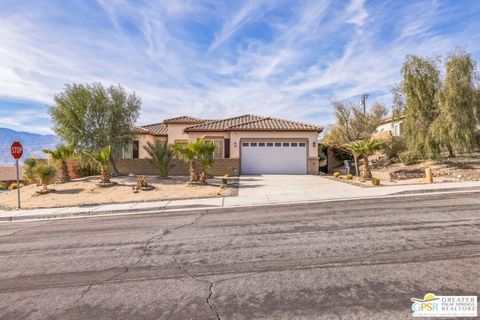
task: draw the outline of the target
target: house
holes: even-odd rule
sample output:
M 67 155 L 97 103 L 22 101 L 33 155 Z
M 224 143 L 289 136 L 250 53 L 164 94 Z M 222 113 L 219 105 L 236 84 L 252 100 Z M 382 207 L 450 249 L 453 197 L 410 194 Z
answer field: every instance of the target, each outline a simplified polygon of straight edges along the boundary
M 8 186 L 13 183 L 16 183 L 16 167 L 14 166 L 0 166 L 0 183 L 2 183 Z M 23 182 L 23 171 L 20 167 L 19 172 L 19 178 L 20 182 Z
M 318 136 L 322 129 L 318 126 L 300 122 L 248 114 L 224 119 L 202 119 L 189 116 L 182 116 L 165 120 L 159 123 L 133 127 L 136 138 L 115 157 L 123 160 L 134 159 L 147 159 L 148 155 L 144 148 L 147 142 L 154 143 L 158 141 L 170 144 L 194 142 L 201 137 L 216 144 L 216 150 L 214 155 L 215 161 L 212 171 L 216 174 L 226 174 L 234 171 L 243 174 L 318 174 Z M 134 171 L 134 163 L 126 161 L 117 161 L 121 168 L 124 163 L 126 172 Z
M 385 132 L 389 132 L 394 136 L 401 136 L 403 133 L 403 124 L 405 117 L 405 115 L 400 115 L 398 116 L 391 116 L 384 118 L 378 126 L 377 125 L 376 132 L 378 133 Z

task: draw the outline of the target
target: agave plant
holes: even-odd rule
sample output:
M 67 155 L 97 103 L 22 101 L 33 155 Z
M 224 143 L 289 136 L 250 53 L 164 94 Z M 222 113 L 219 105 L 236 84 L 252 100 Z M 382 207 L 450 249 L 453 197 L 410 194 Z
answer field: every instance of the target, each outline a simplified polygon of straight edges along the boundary
M 34 175 L 36 176 L 43 187 L 43 191 L 48 191 L 48 185 L 52 183 L 54 180 L 56 176 L 57 171 L 55 167 L 55 166 L 52 165 L 47 163 L 40 163 L 35 166 L 33 170 Z
M 43 152 L 50 155 L 53 160 L 59 165 L 60 169 L 60 182 L 67 182 L 71 180 L 68 169 L 67 160 L 73 156 L 74 152 L 74 147 L 71 145 L 59 145 L 54 150 L 48 149 L 43 149 Z
M 104 147 L 104 148 L 97 152 L 84 152 L 84 153 L 97 163 L 99 167 L 100 171 L 101 179 L 101 183 L 110 183 L 110 175 L 108 165 L 111 153 L 111 147 L 109 146 Z
M 372 155 L 377 151 L 381 149 L 383 145 L 381 142 L 371 139 L 373 140 L 361 140 L 350 143 L 346 145 L 346 148 L 352 152 L 355 156 L 359 158 L 363 158 L 363 168 L 361 174 L 362 178 L 367 179 L 371 179 L 372 175 L 371 170 L 369 165 L 369 161 L 368 157 Z

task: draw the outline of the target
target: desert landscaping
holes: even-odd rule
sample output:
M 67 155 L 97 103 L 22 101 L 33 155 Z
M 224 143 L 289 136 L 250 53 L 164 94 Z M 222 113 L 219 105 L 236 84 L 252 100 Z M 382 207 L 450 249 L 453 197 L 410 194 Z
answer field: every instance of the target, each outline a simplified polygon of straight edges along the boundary
M 135 190 L 136 183 L 138 177 L 134 176 L 123 176 L 119 177 L 111 178 L 113 185 L 109 187 L 101 187 L 97 185 L 98 177 L 90 177 L 78 179 L 74 179 L 70 182 L 66 183 L 59 183 L 48 186 L 51 192 L 45 194 L 39 194 L 38 192 L 42 187 L 35 184 L 28 185 L 21 188 L 21 194 L 22 208 L 39 208 L 73 206 L 77 206 L 101 204 L 135 202 L 199 198 L 226 196 L 233 194 L 234 189 L 229 187 L 225 188 L 221 186 L 221 179 L 208 179 L 205 185 L 187 185 L 188 178 L 184 177 L 174 177 L 163 179 L 153 176 L 147 176 L 149 183 L 154 188 L 151 190 Z M 16 190 L 0 193 L 0 209 L 15 209 L 17 204 L 17 194 Z

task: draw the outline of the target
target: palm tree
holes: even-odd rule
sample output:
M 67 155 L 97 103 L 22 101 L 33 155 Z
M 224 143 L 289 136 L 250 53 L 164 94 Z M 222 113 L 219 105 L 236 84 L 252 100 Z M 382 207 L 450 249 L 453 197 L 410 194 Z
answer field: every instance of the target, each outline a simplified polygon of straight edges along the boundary
M 382 148 L 382 143 L 376 140 L 372 139 L 373 140 L 361 140 L 350 143 L 346 145 L 346 148 L 352 152 L 356 156 L 354 157 L 363 158 L 363 168 L 361 174 L 362 178 L 367 179 L 371 179 L 372 177 L 371 171 L 370 169 L 368 157 L 370 156 Z
M 34 174 L 42 185 L 43 187 L 43 191 L 48 191 L 48 184 L 51 184 L 55 178 L 57 172 L 56 167 L 52 165 L 47 163 L 41 163 L 36 165 L 33 169 Z
M 190 142 L 187 144 L 180 144 L 178 143 L 171 146 L 175 154 L 189 164 L 189 182 L 195 182 L 199 180 L 199 175 L 197 169 L 196 162 L 201 146 L 198 142 L 199 140 L 194 142 Z
M 100 170 L 101 180 L 100 182 L 105 184 L 111 182 L 110 179 L 110 175 L 108 165 L 110 159 L 111 151 L 111 146 L 107 146 L 97 152 L 92 153 L 88 152 L 85 152 L 85 154 L 95 161 L 99 166 Z
M 197 142 L 200 143 L 200 148 L 198 156 L 199 161 L 202 167 L 200 177 L 200 181 L 204 183 L 205 183 L 206 180 L 208 176 L 208 170 L 213 166 L 214 158 L 214 152 L 216 147 L 214 143 L 210 141 L 211 142 L 205 142 L 203 137 Z
M 54 161 L 60 166 L 60 175 L 61 173 L 60 180 L 62 182 L 67 182 L 71 180 L 68 170 L 67 160 L 73 156 L 74 152 L 74 147 L 71 145 L 65 146 L 67 145 L 59 145 L 54 150 L 48 149 L 43 149 L 43 152 L 49 154 Z
M 37 181 L 35 176 L 34 169 L 37 165 L 38 163 L 36 159 L 34 158 L 26 158 L 24 162 L 24 171 L 23 169 L 24 175 L 24 179 L 30 184 Z
M 158 141 L 154 144 L 147 142 L 147 146 L 144 146 L 144 148 L 150 157 L 149 162 L 155 167 L 159 170 L 160 176 L 162 178 L 168 177 L 169 170 L 174 166 L 171 162 L 173 157 L 174 152 L 168 144 Z

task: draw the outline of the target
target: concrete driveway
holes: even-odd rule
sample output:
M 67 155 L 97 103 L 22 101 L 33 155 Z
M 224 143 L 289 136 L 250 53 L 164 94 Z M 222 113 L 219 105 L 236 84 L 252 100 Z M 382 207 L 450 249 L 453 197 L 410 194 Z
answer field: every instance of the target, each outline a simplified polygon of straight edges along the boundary
M 318 200 L 325 199 L 342 198 L 354 196 L 365 196 L 369 194 L 368 189 L 352 185 L 342 182 L 338 182 L 321 176 L 307 175 L 250 175 L 240 177 L 240 184 L 239 197 L 265 197 L 270 201 L 294 200 L 298 199 L 299 201 L 308 200 Z

